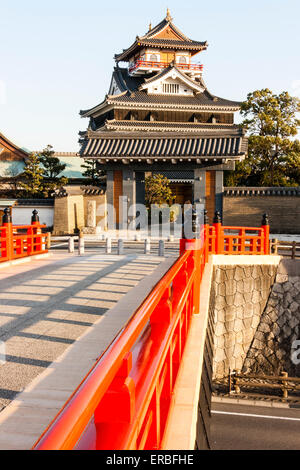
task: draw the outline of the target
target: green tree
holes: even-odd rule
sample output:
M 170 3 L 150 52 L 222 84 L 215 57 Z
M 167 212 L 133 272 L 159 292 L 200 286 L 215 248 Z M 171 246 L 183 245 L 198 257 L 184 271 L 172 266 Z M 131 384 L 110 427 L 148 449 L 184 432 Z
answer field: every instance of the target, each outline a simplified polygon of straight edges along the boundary
M 169 180 L 164 176 L 160 174 L 154 174 L 156 175 L 149 176 L 145 178 L 145 198 L 147 206 L 149 207 L 153 204 L 161 205 L 164 204 L 172 204 L 173 200 L 175 199 L 169 186 Z
M 53 151 L 53 147 L 49 144 L 44 150 L 39 153 L 39 158 L 43 168 L 43 177 L 46 178 L 53 179 L 57 178 L 60 173 L 65 170 L 66 166 L 66 164 L 60 162 L 59 158 L 55 156 L 55 152 Z
M 35 153 L 31 153 L 28 157 L 25 163 L 25 166 L 20 183 L 20 187 L 25 194 L 26 197 L 41 197 L 43 194 L 43 171 L 40 166 L 40 162 L 39 155 Z
M 104 171 L 100 169 L 98 164 L 96 160 L 92 159 L 87 159 L 81 166 L 83 169 L 82 175 L 86 178 L 85 183 L 86 184 L 88 185 L 99 186 L 105 181 L 105 175 Z
M 66 168 L 66 164 L 60 162 L 59 158 L 55 156 L 52 145 L 48 145 L 44 150 L 39 153 L 39 160 L 42 166 L 43 174 L 43 192 L 45 197 L 51 197 L 53 193 L 61 188 L 67 184 L 68 180 L 67 178 L 63 176 L 59 177 L 59 174 Z
M 241 106 L 241 115 L 245 118 L 242 124 L 248 133 L 249 139 L 248 157 L 242 162 L 237 164 L 235 172 L 229 172 L 225 177 L 225 184 L 228 186 L 232 185 L 263 186 L 300 185 L 300 140 L 293 139 L 297 134 L 300 123 L 296 113 L 300 111 L 300 99 L 290 96 L 288 92 L 283 92 L 278 95 L 274 94 L 268 89 L 261 89 L 248 94 L 247 99 Z

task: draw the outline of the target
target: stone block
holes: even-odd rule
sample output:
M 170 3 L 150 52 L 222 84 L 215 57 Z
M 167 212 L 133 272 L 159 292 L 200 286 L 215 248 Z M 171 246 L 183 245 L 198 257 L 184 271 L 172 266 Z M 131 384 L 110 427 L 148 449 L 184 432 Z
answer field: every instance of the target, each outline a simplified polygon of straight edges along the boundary
M 299 322 L 298 318 L 297 318 L 294 316 L 292 316 L 291 319 L 289 319 L 288 323 L 291 329 L 294 329 L 297 325 L 298 327 Z
M 254 280 L 251 278 L 247 278 L 242 280 L 243 284 L 245 294 L 246 293 L 251 293 L 251 295 L 254 288 Z
M 296 302 L 293 301 L 290 305 L 289 308 L 292 313 L 296 312 L 299 308 L 300 310 L 300 305 Z
M 251 302 L 252 296 L 252 291 L 250 292 L 244 292 L 243 295 L 245 302 L 245 303 L 250 302 Z
M 227 295 L 226 298 L 226 302 L 228 306 L 232 306 L 234 305 L 234 301 L 235 297 L 234 295 Z
M 225 283 L 221 282 L 223 283 L 217 284 L 217 288 L 216 289 L 217 295 L 221 296 L 225 296 L 226 295 L 225 288 Z
M 278 273 L 276 276 L 276 283 L 281 283 L 281 284 L 288 281 L 288 274 L 282 274 Z
M 243 313 L 244 313 L 243 317 L 245 318 L 249 318 L 253 316 L 254 311 L 254 307 L 252 303 L 248 302 L 249 303 L 245 303 L 245 305 L 243 307 Z
M 286 338 L 290 337 L 290 336 L 292 332 L 292 330 L 288 324 L 285 324 L 282 329 L 283 332 Z
M 225 272 L 226 280 L 230 280 L 234 279 L 234 275 L 235 269 L 230 266 L 227 266 Z
M 215 352 L 214 358 L 215 362 L 219 363 L 220 362 L 224 360 L 225 358 L 225 353 L 224 348 L 217 348 Z
M 258 331 L 265 333 L 269 333 L 271 330 L 270 331 L 270 326 L 267 324 L 263 322 L 261 322 L 258 327 Z
M 243 322 L 244 326 L 244 328 L 249 329 L 247 328 L 251 328 L 253 319 L 251 318 L 244 318 Z
M 236 319 L 234 322 L 234 332 L 236 332 L 236 333 L 242 330 L 243 328 L 243 321 L 239 319 Z
M 236 281 L 233 279 L 229 280 L 228 280 L 225 285 L 225 292 L 226 296 L 230 295 L 234 295 L 236 292 Z
M 259 277 L 255 279 L 254 282 L 254 289 L 258 291 L 261 291 L 262 287 L 261 277 Z
M 252 300 L 253 304 L 260 302 L 261 298 L 261 295 L 259 291 L 255 290 L 252 295 Z
M 251 327 L 255 329 L 256 329 L 260 321 L 260 316 L 258 315 L 253 315 L 252 320 Z
M 237 292 L 234 296 L 234 305 L 237 307 L 242 306 L 244 303 L 244 298 L 242 294 L 238 293 Z
M 225 307 L 226 307 L 226 302 L 225 297 L 219 296 L 217 296 L 215 300 L 215 306 L 217 309 L 221 309 Z
M 226 332 L 225 326 L 224 323 L 218 322 L 215 328 L 215 336 L 219 337 L 220 336 L 225 334 Z
M 240 281 L 244 279 L 245 275 L 244 270 L 242 267 L 238 266 L 237 266 L 235 270 L 234 277 L 234 278 L 236 281 Z
M 243 280 L 239 280 L 241 281 L 236 281 L 236 291 L 242 294 L 244 293 L 244 284 Z
M 236 316 L 236 307 L 232 306 L 225 308 L 225 321 L 227 322 L 231 322 L 235 320 Z

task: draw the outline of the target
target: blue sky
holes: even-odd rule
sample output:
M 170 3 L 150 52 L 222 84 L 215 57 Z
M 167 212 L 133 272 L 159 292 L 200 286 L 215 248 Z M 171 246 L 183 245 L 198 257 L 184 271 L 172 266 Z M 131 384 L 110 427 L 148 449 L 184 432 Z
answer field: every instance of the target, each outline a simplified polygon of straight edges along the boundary
M 150 20 L 153 26 L 162 20 L 168 6 L 176 26 L 194 40 L 208 40 L 208 50 L 197 55 L 197 60 L 204 64 L 204 79 L 209 90 L 216 95 L 233 100 L 244 100 L 248 92 L 266 87 L 277 93 L 286 90 L 300 98 L 300 30 L 299 26 L 300 0 L 213 0 L 206 2 L 199 0 L 169 0 L 164 3 L 160 0 L 142 1 L 133 0 L 105 2 L 97 0 L 53 0 L 49 2 L 33 0 L 15 0 L 11 2 L 0 0 L 0 131 L 20 146 L 31 150 L 42 149 L 49 143 L 58 151 L 78 151 L 78 131 L 86 129 L 88 121 L 79 117 L 79 110 L 88 108 L 102 101 L 108 89 L 114 63 L 113 56 L 129 46 L 137 36 L 146 33 Z

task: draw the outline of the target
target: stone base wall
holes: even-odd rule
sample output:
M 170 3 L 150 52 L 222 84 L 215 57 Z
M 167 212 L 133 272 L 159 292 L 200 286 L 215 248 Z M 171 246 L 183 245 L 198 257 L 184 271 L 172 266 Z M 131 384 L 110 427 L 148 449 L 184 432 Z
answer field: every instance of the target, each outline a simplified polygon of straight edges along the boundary
M 69 196 L 57 198 L 55 199 L 54 212 L 54 219 L 53 234 L 56 235 L 72 234 L 84 227 L 84 213 L 83 196 L 79 195 L 69 195 Z
M 213 378 L 220 378 L 226 376 L 233 369 L 241 369 L 253 340 L 269 296 L 271 287 L 276 276 L 277 264 L 261 265 L 257 264 L 249 265 L 230 265 L 215 266 L 211 289 L 210 308 L 214 310 L 214 345 Z
M 248 372 L 266 374 L 280 374 L 281 371 L 286 371 L 291 376 L 300 376 L 300 365 L 295 364 L 292 360 L 293 346 L 293 341 L 300 341 L 300 261 L 296 260 L 282 260 L 279 266 L 277 275 L 267 304 L 262 315 L 257 329 L 243 365 L 243 372 Z M 297 349 L 300 349 L 298 344 Z
M 102 230 L 104 230 L 106 226 L 106 209 L 107 211 L 106 202 L 106 196 L 107 195 L 104 194 L 100 195 L 84 195 L 83 200 L 84 198 L 84 207 L 85 227 L 89 226 L 88 225 L 88 221 L 87 218 L 88 211 L 87 209 L 89 200 L 90 201 L 95 201 L 96 203 L 96 226 L 101 227 Z
M 223 224 L 231 226 L 259 226 L 261 222 L 262 214 L 268 213 L 270 220 L 270 229 L 272 233 L 300 234 L 300 201 L 299 196 L 276 195 L 272 196 L 262 195 L 248 195 L 243 196 L 237 195 L 227 195 L 226 190 L 223 197 Z
M 70 195 L 63 197 L 59 197 L 55 199 L 54 212 L 54 220 L 53 235 L 59 235 L 72 234 L 77 232 L 87 226 L 87 213 L 88 215 L 87 207 L 89 201 L 96 201 L 96 225 L 100 227 L 103 231 L 106 226 L 106 194 L 98 195 L 89 195 L 79 194 L 77 195 Z

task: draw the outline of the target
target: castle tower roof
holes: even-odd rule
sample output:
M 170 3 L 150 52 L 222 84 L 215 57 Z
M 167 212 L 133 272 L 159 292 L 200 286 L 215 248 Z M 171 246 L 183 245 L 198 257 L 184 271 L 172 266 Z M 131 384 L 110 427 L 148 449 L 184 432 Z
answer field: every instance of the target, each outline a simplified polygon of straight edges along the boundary
M 157 25 L 142 36 L 137 36 L 133 44 L 121 53 L 115 55 L 116 62 L 125 61 L 129 61 L 132 56 L 133 56 L 140 50 L 146 46 L 153 48 L 162 48 L 166 49 L 185 50 L 190 51 L 192 55 L 193 55 L 203 50 L 207 49 L 207 41 L 200 42 L 191 39 L 182 33 L 174 24 L 168 10 L 165 18 Z

